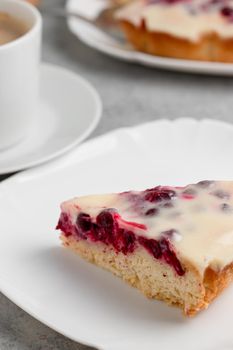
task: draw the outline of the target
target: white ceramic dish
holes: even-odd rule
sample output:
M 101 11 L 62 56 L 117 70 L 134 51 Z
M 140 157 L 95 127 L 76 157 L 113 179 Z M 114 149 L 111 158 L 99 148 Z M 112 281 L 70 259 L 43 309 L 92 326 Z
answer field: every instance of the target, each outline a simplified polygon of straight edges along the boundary
M 0 290 L 13 301 L 29 313 L 51 327 L 74 340 L 88 344 L 104 350 L 152 350 L 156 349 L 171 350 L 230 350 L 233 346 L 232 324 L 233 320 L 233 288 L 229 287 L 214 303 L 209 309 L 192 319 L 185 319 L 177 309 L 171 308 L 160 302 L 148 300 L 136 290 L 128 286 L 112 275 L 83 261 L 59 245 L 58 234 L 54 229 L 59 215 L 59 203 L 65 199 L 78 195 L 101 192 L 120 191 L 133 188 L 141 189 L 159 184 L 184 184 L 205 179 L 233 179 L 232 151 L 233 147 L 233 126 L 225 123 L 207 120 L 199 122 L 189 119 L 182 119 L 173 122 L 164 120 L 135 127 L 116 131 L 85 143 L 64 158 L 17 175 L 0 184 Z
M 100 119 L 102 111 L 102 104 L 99 96 L 95 89 L 84 79 L 71 72 L 59 67 L 46 64 L 41 64 L 41 81 L 39 109 L 34 123 L 28 136 L 20 143 L 6 150 L 0 151 L 0 174 L 16 171 L 43 163 L 63 154 L 82 141 L 93 131 Z
M 233 64 L 208 62 L 203 62 L 177 59 L 154 56 L 133 50 L 123 50 L 112 37 L 104 34 L 89 24 L 81 22 L 74 18 L 68 18 L 68 25 L 71 31 L 81 40 L 86 44 L 95 49 L 115 58 L 126 61 L 140 63 L 140 64 L 157 68 L 195 73 L 233 76 Z M 95 17 L 98 12 L 105 7 L 108 0 L 67 0 L 67 9 L 73 11 L 84 14 L 90 18 Z

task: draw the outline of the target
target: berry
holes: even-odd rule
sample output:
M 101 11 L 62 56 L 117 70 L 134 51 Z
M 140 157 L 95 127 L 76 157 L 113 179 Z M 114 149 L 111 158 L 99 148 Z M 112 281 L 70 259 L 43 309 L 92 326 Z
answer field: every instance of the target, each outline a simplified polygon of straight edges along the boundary
M 221 9 L 221 14 L 225 17 L 233 17 L 233 9 L 229 7 L 226 6 Z
M 96 223 L 102 228 L 109 232 L 110 231 L 113 229 L 114 222 L 113 217 L 110 211 L 111 210 L 104 210 L 98 215 L 96 219 Z
M 90 215 L 89 215 L 85 213 L 80 213 L 77 218 L 76 222 L 77 226 L 82 232 L 86 232 L 90 231 L 92 226 L 91 219 Z
M 144 225 L 131 222 L 124 221 L 116 211 L 110 210 L 103 210 L 96 218 L 96 222 L 93 222 L 89 214 L 81 212 L 78 216 L 76 221 L 76 225 L 73 225 L 68 215 L 62 212 L 57 228 L 62 230 L 66 236 L 75 235 L 80 239 L 89 239 L 94 242 L 101 242 L 106 245 L 114 248 L 117 253 L 122 253 L 126 255 L 134 252 L 139 244 L 143 247 L 156 259 L 161 259 L 163 260 L 174 268 L 178 275 L 182 276 L 185 272 L 182 267 L 174 251 L 170 242 L 177 231 L 172 229 L 161 233 L 161 240 L 150 239 L 140 236 L 135 235 L 134 232 L 129 229 L 125 228 L 126 225 L 138 229 L 146 229 Z M 148 210 L 149 214 L 147 215 L 155 215 L 159 209 L 153 208 Z M 124 228 L 120 227 L 120 223 L 124 224 Z
M 175 191 L 165 187 L 159 186 L 154 188 L 146 190 L 145 193 L 145 200 L 152 202 L 159 202 L 165 200 L 169 200 L 176 196 L 176 192 Z
M 139 237 L 138 240 L 141 245 L 151 254 L 157 259 L 161 258 L 162 254 L 160 247 L 160 246 L 157 240 L 152 239 L 148 239 L 144 237 Z
M 185 272 L 180 263 L 180 262 L 176 256 L 175 252 L 174 252 L 168 239 L 166 238 L 162 238 L 159 243 L 160 243 L 160 246 L 164 260 L 170 265 L 173 266 L 173 267 L 179 276 L 183 276 L 185 273 Z

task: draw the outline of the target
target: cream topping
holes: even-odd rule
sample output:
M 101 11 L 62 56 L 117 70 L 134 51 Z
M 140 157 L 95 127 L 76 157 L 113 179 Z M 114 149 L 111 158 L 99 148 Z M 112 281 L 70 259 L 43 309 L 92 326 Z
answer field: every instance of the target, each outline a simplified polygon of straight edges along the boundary
M 168 230 L 173 230 L 174 234 L 169 238 L 178 255 L 188 260 L 195 265 L 202 274 L 208 265 L 216 270 L 220 270 L 233 261 L 233 182 L 212 182 L 204 185 L 200 184 L 190 185 L 184 188 L 174 188 L 175 196 L 168 200 L 150 201 L 145 199 L 145 192 L 131 192 L 120 194 L 98 195 L 76 198 L 62 204 L 62 211 L 68 213 L 74 225 L 77 217 L 77 212 L 86 212 L 94 219 L 102 210 L 112 208 L 120 214 L 119 223 L 122 227 L 127 227 L 138 235 L 154 239 L 160 239 Z M 141 224 L 146 226 L 146 229 L 128 226 L 127 222 L 132 222 Z M 153 215 L 146 215 L 144 214 L 155 207 L 157 212 Z
M 225 39 L 233 37 L 233 0 L 226 1 L 232 6 L 232 15 L 223 15 L 222 12 L 227 9 L 231 13 L 231 7 L 223 6 L 224 3 L 219 1 L 215 4 L 211 4 L 210 0 L 200 0 L 178 1 L 173 4 L 169 4 L 165 1 L 158 1 L 150 4 L 143 0 L 137 0 L 125 6 L 116 12 L 116 18 L 120 20 L 126 20 L 135 25 L 136 26 L 140 26 L 144 20 L 146 28 L 150 31 L 154 31 L 172 35 L 192 41 L 198 41 L 203 36 L 208 34 L 215 33 Z

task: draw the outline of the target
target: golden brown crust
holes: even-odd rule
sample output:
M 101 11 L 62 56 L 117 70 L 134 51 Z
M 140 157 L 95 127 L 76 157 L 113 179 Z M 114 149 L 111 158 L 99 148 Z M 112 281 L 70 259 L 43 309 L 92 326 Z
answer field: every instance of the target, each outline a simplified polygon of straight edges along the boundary
M 205 300 L 208 304 L 209 303 L 223 291 L 233 280 L 233 263 L 231 263 L 222 270 L 218 272 L 214 271 L 213 269 L 209 268 L 206 269 L 204 277 L 204 281 L 203 283 L 205 287 Z
M 140 27 L 135 26 L 128 21 L 122 20 L 120 24 L 129 42 L 138 50 L 154 55 L 177 58 L 193 60 L 224 62 L 228 63 L 233 62 L 233 39 L 223 39 L 214 33 L 203 36 L 197 43 L 184 39 L 179 38 L 168 34 L 157 32 L 149 32 L 143 23 Z

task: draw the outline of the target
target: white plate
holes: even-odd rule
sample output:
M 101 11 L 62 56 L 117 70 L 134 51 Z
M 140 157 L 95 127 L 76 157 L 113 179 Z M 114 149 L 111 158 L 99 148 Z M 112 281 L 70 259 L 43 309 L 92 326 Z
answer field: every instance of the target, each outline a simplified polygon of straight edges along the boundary
M 106 350 L 153 350 L 157 349 L 170 350 L 229 350 L 233 348 L 233 335 L 232 331 L 233 317 L 233 287 L 228 288 L 214 303 L 208 310 L 191 319 L 184 319 L 179 310 L 167 306 L 161 302 L 148 300 L 136 290 L 128 286 L 111 274 L 83 261 L 75 255 L 59 245 L 58 234 L 54 229 L 59 215 L 59 203 L 65 199 L 78 195 L 92 193 L 146 188 L 159 184 L 184 184 L 205 179 L 233 179 L 232 151 L 233 147 L 233 125 L 207 120 L 200 122 L 189 119 L 182 119 L 173 122 L 164 120 L 132 128 L 118 130 L 82 145 L 62 160 L 19 174 L 0 184 L 0 290 L 13 301 L 39 320 L 72 339 Z
M 233 76 L 233 64 L 225 63 L 204 62 L 169 58 L 154 56 L 133 50 L 123 50 L 112 37 L 104 34 L 89 24 L 81 22 L 74 18 L 70 18 L 68 21 L 68 25 L 71 31 L 85 43 L 91 47 L 108 55 L 122 60 L 139 63 L 148 66 L 157 68 L 196 73 Z M 85 15 L 91 18 L 95 17 L 98 12 L 105 7 L 108 0 L 67 0 L 67 9 L 71 11 L 76 11 Z
M 102 111 L 102 105 L 99 96 L 96 91 L 87 81 L 75 74 L 60 67 L 46 64 L 42 64 L 41 69 L 41 79 L 40 98 L 38 112 L 30 134 L 25 140 L 11 148 L 0 152 L 0 174 L 16 171 L 40 164 L 61 155 L 84 140 L 94 129 L 99 121 Z

